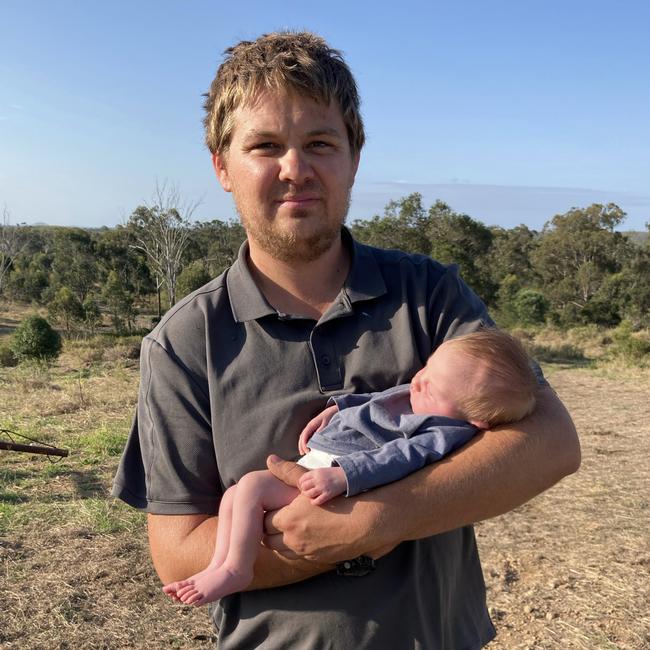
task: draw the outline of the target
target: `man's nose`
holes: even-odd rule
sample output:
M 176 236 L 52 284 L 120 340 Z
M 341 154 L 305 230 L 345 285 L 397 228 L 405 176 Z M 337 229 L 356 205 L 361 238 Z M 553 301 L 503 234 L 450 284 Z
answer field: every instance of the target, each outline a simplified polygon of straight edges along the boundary
M 279 178 L 281 181 L 293 183 L 298 185 L 302 184 L 313 177 L 313 169 L 307 158 L 306 154 L 298 148 L 288 148 L 280 159 L 280 171 Z

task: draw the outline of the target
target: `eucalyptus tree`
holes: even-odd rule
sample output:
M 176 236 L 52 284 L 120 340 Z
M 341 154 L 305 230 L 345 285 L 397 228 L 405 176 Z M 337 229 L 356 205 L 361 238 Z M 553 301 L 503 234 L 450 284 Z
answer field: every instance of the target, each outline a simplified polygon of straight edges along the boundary
M 156 185 L 151 205 L 138 206 L 131 216 L 127 225 L 132 228 L 135 241 L 133 247 L 145 254 L 156 281 L 156 288 L 158 295 L 158 316 L 161 317 L 161 306 L 160 289 L 164 285 L 167 291 L 169 308 L 176 302 L 176 292 L 177 282 L 182 266 L 184 252 L 188 242 L 190 220 L 199 203 L 184 200 L 176 186 L 165 183 Z
M 2 215 L 2 220 L 0 223 L 0 295 L 2 295 L 4 289 L 15 260 L 24 247 L 24 242 L 21 236 L 21 227 L 16 225 L 11 224 L 10 214 L 8 208 L 4 205 Z

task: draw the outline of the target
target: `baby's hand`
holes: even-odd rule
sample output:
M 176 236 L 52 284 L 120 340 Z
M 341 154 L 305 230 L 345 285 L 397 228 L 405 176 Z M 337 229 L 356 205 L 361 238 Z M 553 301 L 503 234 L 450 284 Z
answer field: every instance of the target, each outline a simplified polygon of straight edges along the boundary
M 338 412 L 338 408 L 335 404 L 326 408 L 320 413 L 308 422 L 299 437 L 298 449 L 300 453 L 304 455 L 308 452 L 307 443 L 313 434 L 325 427 L 329 422 L 335 413 Z
M 298 481 L 298 487 L 303 495 L 307 496 L 313 505 L 320 505 L 337 496 L 346 492 L 347 484 L 344 471 L 341 467 L 330 467 L 311 470 L 303 474 Z

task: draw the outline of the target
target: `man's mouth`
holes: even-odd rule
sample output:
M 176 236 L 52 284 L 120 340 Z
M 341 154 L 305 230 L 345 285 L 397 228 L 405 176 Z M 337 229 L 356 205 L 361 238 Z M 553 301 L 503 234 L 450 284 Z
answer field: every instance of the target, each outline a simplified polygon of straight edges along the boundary
M 278 202 L 282 204 L 287 206 L 304 207 L 317 202 L 320 200 L 320 197 L 316 195 L 306 194 L 304 195 L 293 195 L 282 197 Z

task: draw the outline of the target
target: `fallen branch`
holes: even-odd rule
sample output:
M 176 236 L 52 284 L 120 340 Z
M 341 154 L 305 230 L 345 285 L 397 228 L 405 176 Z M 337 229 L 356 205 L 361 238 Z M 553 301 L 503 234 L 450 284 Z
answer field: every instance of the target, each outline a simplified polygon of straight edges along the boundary
M 0 429 L 0 433 L 9 435 L 10 441 L 0 440 L 0 450 L 37 454 L 51 456 L 67 457 L 69 453 L 68 450 L 55 447 L 7 429 Z M 12 436 L 17 436 L 30 441 L 30 444 L 17 443 L 13 441 Z
M 33 453 L 34 454 L 49 455 L 67 457 L 69 453 L 68 450 L 63 449 L 50 446 L 45 446 L 29 444 L 30 445 L 1 441 L 0 439 L 0 450 L 5 450 L 9 451 Z

